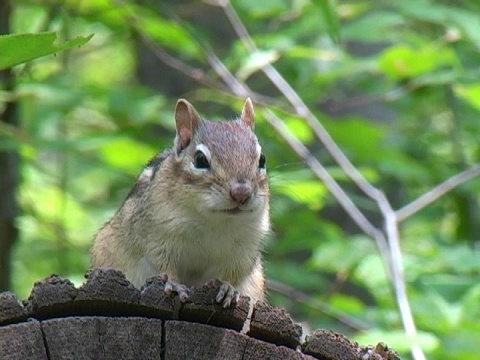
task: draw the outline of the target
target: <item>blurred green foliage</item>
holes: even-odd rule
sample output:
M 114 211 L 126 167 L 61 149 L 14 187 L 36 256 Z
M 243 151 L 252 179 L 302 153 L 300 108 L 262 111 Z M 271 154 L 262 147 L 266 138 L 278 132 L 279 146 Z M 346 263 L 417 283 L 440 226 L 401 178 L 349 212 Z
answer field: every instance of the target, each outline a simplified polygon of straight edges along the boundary
M 170 147 L 174 136 L 173 110 L 177 96 L 187 97 L 204 116 L 216 119 L 230 118 L 239 113 L 243 101 L 201 82 L 207 76 L 212 84 L 221 83 L 206 61 L 207 45 L 230 70 L 268 100 L 264 103 L 280 114 L 289 128 L 314 153 L 372 221 L 381 221 L 375 205 L 361 195 L 324 151 L 302 119 L 285 111 L 286 103 L 259 70 L 265 63 L 273 64 L 310 107 L 350 159 L 375 186 L 384 190 L 394 207 L 400 208 L 446 179 L 480 162 L 480 2 L 472 0 L 334 1 L 233 1 L 234 6 L 260 51 L 250 54 L 241 44 L 220 8 L 196 2 L 116 2 L 107 0 L 59 1 L 17 1 L 13 2 L 12 27 L 15 33 L 57 32 L 61 41 L 95 33 L 85 46 L 15 67 L 15 94 L 0 92 L 0 113 L 5 100 L 14 97 L 19 103 L 21 125 L 17 128 L 0 125 L 0 149 L 15 149 L 21 154 L 20 215 L 17 222 L 21 234 L 13 258 L 14 291 L 25 298 L 35 281 L 56 272 L 81 284 L 84 271 L 90 266 L 89 251 L 95 233 L 120 205 L 143 165 L 158 151 Z M 308 328 L 334 328 L 364 343 L 386 342 L 408 359 L 411 340 L 404 335 L 391 284 L 373 241 L 359 231 L 324 187 L 260 116 L 256 125 L 267 156 L 271 179 L 273 231 L 265 245 L 266 270 L 269 278 L 287 284 L 304 295 L 270 293 L 270 302 L 284 307 Z M 431 359 L 477 359 L 480 328 L 480 259 L 477 248 L 480 240 L 480 180 L 474 180 L 454 190 L 401 225 L 401 240 L 409 296 L 419 331 L 418 340 Z M 155 91 L 139 73 L 153 73 L 155 66 L 146 67 L 141 57 L 146 50 L 159 49 L 198 71 L 200 82 L 170 84 L 169 71 L 162 70 Z

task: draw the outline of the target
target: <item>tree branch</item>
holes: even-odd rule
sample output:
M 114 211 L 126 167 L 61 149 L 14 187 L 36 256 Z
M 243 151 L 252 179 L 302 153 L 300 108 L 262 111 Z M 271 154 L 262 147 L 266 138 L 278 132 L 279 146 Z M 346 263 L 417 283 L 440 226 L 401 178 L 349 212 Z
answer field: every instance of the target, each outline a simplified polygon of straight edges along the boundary
M 267 64 L 261 69 L 265 74 L 277 88 L 290 102 L 299 116 L 303 117 L 330 154 L 342 169 L 363 192 L 373 199 L 378 199 L 380 195 L 378 190 L 369 183 L 364 177 L 355 167 L 341 150 L 324 127 L 310 110 L 297 93 L 290 85 L 272 65 Z M 257 52 L 258 50 L 253 40 L 232 6 L 229 0 L 222 0 L 218 2 L 218 6 L 222 7 L 238 36 L 248 50 L 252 52 Z
M 333 318 L 337 320 L 355 331 L 370 329 L 369 325 L 340 312 L 334 309 L 326 303 L 314 298 L 303 292 L 291 287 L 284 283 L 270 279 L 267 279 L 267 287 L 271 290 L 275 291 L 286 296 L 294 301 L 303 303 L 308 306 Z
M 414 337 L 417 332 L 407 295 L 403 269 L 403 263 L 400 249 L 398 231 L 398 222 L 394 211 L 383 193 L 370 184 L 348 159 L 321 124 L 298 95 L 272 65 L 268 64 L 261 69 L 265 74 L 285 97 L 291 102 L 297 114 L 303 117 L 319 139 L 340 167 L 365 194 L 376 201 L 385 219 L 385 230 L 387 234 L 387 240 L 381 231 L 372 226 L 373 229 L 366 227 L 363 221 L 364 215 L 360 212 L 350 211 L 357 208 L 350 199 L 346 201 L 341 193 L 343 191 L 329 175 L 317 160 L 313 161 L 310 157 L 305 159 L 307 163 L 317 175 L 325 181 L 330 190 L 349 213 L 355 221 L 366 233 L 375 239 L 389 270 L 395 290 L 396 297 L 405 330 L 408 335 Z M 249 51 L 256 52 L 257 48 L 240 19 L 228 0 L 222 0 L 218 5 L 223 8 L 237 34 Z M 422 360 L 426 358 L 418 344 L 412 343 L 412 354 L 416 360 Z M 279 120 L 277 131 L 281 131 L 283 123 Z M 382 249 L 388 249 L 390 244 L 390 252 L 386 253 Z M 297 153 L 302 149 L 298 148 Z
M 175 69 L 188 76 L 198 82 L 210 88 L 219 89 L 225 91 L 227 90 L 221 84 L 209 78 L 203 70 L 199 68 L 195 68 L 185 63 L 171 55 L 166 51 L 160 47 L 155 44 L 155 42 L 145 35 L 139 31 L 140 40 L 150 49 L 154 55 L 170 67 Z
M 406 284 L 403 267 L 403 257 L 400 246 L 400 240 L 398 228 L 398 220 L 396 214 L 385 195 L 382 192 L 379 201 L 379 206 L 385 219 L 385 230 L 388 241 L 390 253 L 391 269 L 393 281 L 392 281 L 395 291 L 397 303 L 400 311 L 405 332 L 408 336 L 415 337 L 417 333 L 413 315 L 407 294 Z M 411 351 L 414 359 L 421 360 L 426 359 L 421 348 L 417 343 L 413 342 Z
M 397 222 L 401 222 L 430 204 L 456 187 L 480 175 L 480 164 L 451 177 L 407 205 L 396 211 Z
M 364 232 L 374 238 L 378 246 L 395 289 L 396 298 L 406 333 L 412 337 L 416 335 L 416 329 L 407 295 L 402 263 L 403 264 L 399 241 L 397 215 L 383 193 L 368 182 L 343 153 L 318 120 L 308 108 L 295 91 L 271 65 L 266 65 L 262 70 L 272 82 L 290 102 L 294 108 L 296 113 L 303 117 L 332 156 L 342 169 L 363 192 L 377 203 L 385 219 L 385 231 L 388 239 L 380 229 L 373 226 L 321 164 L 297 138 L 293 136 L 283 122 L 269 109 L 264 109 L 263 111 L 268 122 L 287 142 L 290 146 L 307 164 L 326 185 L 342 206 Z M 244 97 L 249 95 L 255 98 L 246 84 L 236 79 L 206 44 L 203 48 L 210 64 L 217 74 L 231 90 L 234 94 Z M 254 43 L 228 0 L 208 1 L 224 9 L 239 37 L 250 51 L 258 51 Z M 421 349 L 415 342 L 412 346 L 412 352 L 414 359 L 419 360 L 426 359 Z M 191 34 L 201 43 L 195 34 Z
M 19 213 L 16 193 L 19 182 L 19 156 L 16 149 L 11 150 L 7 149 L 0 152 L 0 292 L 11 289 L 12 255 L 13 245 L 18 241 L 18 229 L 15 223 L 15 220 Z M 18 127 L 18 107 L 15 100 L 6 103 L 0 120 L 0 124 L 5 126 L 14 130 Z M 0 1 L 0 34 L 10 33 L 10 26 L 9 22 L 12 10 L 10 1 Z M 14 79 L 14 73 L 9 69 L 0 71 L 0 85 L 8 92 L 14 93 L 15 84 Z
M 263 112 L 267 121 L 282 137 L 289 145 L 305 162 L 311 169 L 325 184 L 334 197 L 336 198 L 344 209 L 359 227 L 363 231 L 368 235 L 375 239 L 383 260 L 386 262 L 386 269 L 389 269 L 388 263 L 389 255 L 388 244 L 382 232 L 373 226 L 353 202 L 350 198 L 332 177 L 319 161 L 313 156 L 304 144 L 292 135 L 290 131 L 279 117 L 269 109 L 264 109 Z M 230 88 L 233 93 L 239 96 L 252 96 L 253 93 L 246 84 L 235 78 L 212 51 L 206 50 L 208 59 L 211 66 Z

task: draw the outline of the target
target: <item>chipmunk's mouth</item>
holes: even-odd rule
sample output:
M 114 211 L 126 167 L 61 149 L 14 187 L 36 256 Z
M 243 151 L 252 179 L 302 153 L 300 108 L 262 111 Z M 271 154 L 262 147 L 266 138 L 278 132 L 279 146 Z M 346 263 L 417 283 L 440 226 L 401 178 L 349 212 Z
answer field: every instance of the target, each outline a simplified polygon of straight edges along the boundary
M 237 214 L 241 213 L 242 211 L 238 206 L 237 207 L 230 209 L 228 209 L 224 210 L 225 213 L 234 215 Z
M 218 209 L 214 210 L 214 212 L 221 213 L 229 215 L 233 215 L 250 214 L 254 212 L 256 210 L 254 209 L 249 207 L 245 207 L 238 205 L 237 206 L 230 208 Z

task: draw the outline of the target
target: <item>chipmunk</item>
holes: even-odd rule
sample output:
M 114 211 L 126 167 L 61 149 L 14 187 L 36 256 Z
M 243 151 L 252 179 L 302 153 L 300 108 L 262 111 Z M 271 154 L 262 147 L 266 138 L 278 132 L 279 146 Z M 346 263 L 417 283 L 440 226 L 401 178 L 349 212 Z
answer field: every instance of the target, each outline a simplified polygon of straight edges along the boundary
M 177 293 L 183 303 L 188 298 L 190 286 L 221 284 L 216 300 L 225 307 L 237 302 L 239 293 L 256 301 L 264 299 L 264 278 L 260 248 L 262 239 L 269 230 L 269 192 L 265 158 L 254 131 L 254 109 L 250 99 L 246 100 L 240 118 L 236 120 L 215 122 L 202 119 L 192 105 L 184 99 L 179 99 L 175 111 L 176 135 L 173 148 L 158 154 L 147 164 L 121 207 L 97 234 L 92 251 L 94 266 L 115 268 L 122 271 L 135 286 L 140 287 L 148 278 L 161 275 L 166 283 L 165 290 L 166 294 Z

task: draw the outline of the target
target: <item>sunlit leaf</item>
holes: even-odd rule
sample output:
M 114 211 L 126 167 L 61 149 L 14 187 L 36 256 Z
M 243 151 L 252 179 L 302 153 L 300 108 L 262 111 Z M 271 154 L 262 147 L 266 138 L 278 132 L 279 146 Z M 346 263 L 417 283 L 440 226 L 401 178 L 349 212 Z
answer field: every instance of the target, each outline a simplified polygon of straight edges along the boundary
M 366 120 L 352 117 L 338 121 L 325 121 L 324 124 L 327 128 L 337 143 L 350 150 L 352 155 L 357 159 L 367 160 L 372 157 L 372 153 L 377 155 L 383 151 L 382 139 L 384 138 L 384 128 Z
M 455 92 L 472 106 L 478 110 L 480 110 L 480 83 L 476 83 L 478 84 L 466 85 L 460 85 L 460 84 L 454 87 Z
M 142 168 L 158 150 L 154 149 L 147 145 L 126 137 L 119 137 L 104 145 L 100 150 L 102 156 L 108 164 L 123 170 L 131 174 L 138 174 Z
M 179 51 L 183 54 L 196 59 L 199 60 L 203 58 L 203 53 L 198 43 L 193 39 L 188 30 L 173 21 L 163 18 L 159 14 L 152 11 L 145 7 L 137 6 L 133 8 L 132 16 L 135 16 L 135 26 L 141 33 L 146 35 L 157 42 L 161 45 L 175 51 Z
M 266 66 L 276 61 L 279 57 L 279 53 L 273 50 L 261 51 L 260 50 L 253 53 L 247 57 L 242 66 L 237 72 L 237 76 L 243 80 L 247 79 L 250 76 L 256 72 L 261 70 Z
M 418 321 L 433 330 L 448 332 L 457 328 L 460 324 L 462 314 L 461 307 L 456 303 L 451 303 L 438 293 L 427 290 L 422 294 L 421 298 L 412 297 L 413 308 L 416 313 L 418 313 Z M 435 323 L 430 322 L 433 316 L 435 319 Z
M 338 43 L 340 40 L 340 26 L 334 1 L 328 0 L 314 0 L 313 2 L 321 11 L 326 22 L 328 31 L 329 34 L 334 41 Z
M 356 18 L 349 22 L 342 25 L 342 36 L 344 39 L 364 41 L 368 42 L 383 41 L 387 38 L 388 39 L 394 33 L 397 27 L 403 24 L 404 20 L 400 14 L 388 11 L 380 10 L 378 11 L 371 12 L 363 16 Z
M 355 270 L 354 277 L 360 282 L 370 289 L 370 291 L 380 298 L 386 294 L 390 295 L 391 293 L 388 287 L 389 281 L 387 270 L 379 255 L 374 243 L 372 240 L 370 244 L 373 248 L 370 253 L 364 253 L 363 257 L 359 259 L 358 266 Z M 352 249 L 355 250 L 359 248 L 363 250 L 364 248 L 356 244 L 356 242 L 352 242 Z
M 366 306 L 361 300 L 354 296 L 349 296 L 342 294 L 338 293 L 333 295 L 331 299 L 330 303 L 335 309 L 346 312 L 350 314 L 354 314 L 363 315 L 366 310 Z
M 300 180 L 298 179 L 294 181 L 278 181 L 273 185 L 276 191 L 279 193 L 285 194 L 293 200 L 308 205 L 312 209 L 318 210 L 324 205 L 327 192 L 327 190 L 324 184 L 317 180 Z
M 302 119 L 291 117 L 289 117 L 284 119 L 285 124 L 289 129 L 292 133 L 294 135 L 303 143 L 307 144 L 312 142 L 314 138 L 314 135 L 312 130 L 307 124 L 304 119 Z
M 368 256 L 376 253 L 375 246 L 371 240 L 361 237 L 354 237 L 341 241 L 319 242 L 313 254 L 311 261 L 311 265 L 315 268 L 332 271 L 348 272 L 355 268 Z M 378 267 L 375 271 L 379 271 Z
M 58 53 L 65 50 L 81 46 L 88 42 L 93 36 L 93 34 L 88 36 L 80 36 L 60 44 L 56 43 L 57 34 L 53 32 L 45 32 L 47 33 L 25 34 L 20 34 L 0 35 L 0 69 L 11 67 L 44 56 Z
M 394 79 L 415 77 L 432 71 L 441 65 L 450 64 L 452 63 L 453 59 L 449 51 L 426 46 L 418 49 L 414 49 L 406 45 L 396 45 L 385 50 L 379 59 L 379 68 L 386 73 L 385 74 Z

